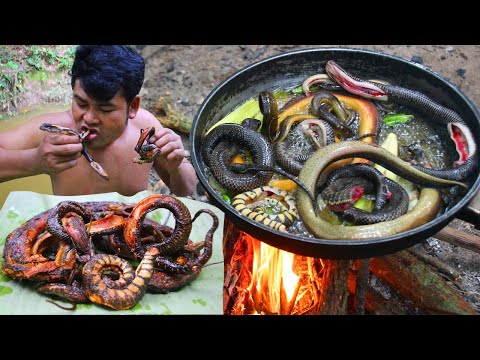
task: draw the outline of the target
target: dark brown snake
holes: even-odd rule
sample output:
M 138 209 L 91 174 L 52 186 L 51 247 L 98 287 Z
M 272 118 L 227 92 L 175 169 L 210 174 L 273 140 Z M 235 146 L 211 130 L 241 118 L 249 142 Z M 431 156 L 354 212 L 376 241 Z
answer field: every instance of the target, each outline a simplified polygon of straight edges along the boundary
M 79 303 L 89 303 L 90 301 L 81 285 L 78 281 L 74 281 L 72 285 L 70 285 L 59 283 L 43 283 L 36 287 L 36 291 L 40 293 L 49 295 L 53 295 L 58 297 L 69 301 L 74 304 Z
M 214 212 L 208 209 L 200 209 L 194 216 L 190 222 L 194 222 L 200 214 L 205 213 L 209 214 L 212 218 L 213 222 L 205 237 L 203 252 L 198 256 L 191 258 L 185 258 L 185 262 L 177 260 L 179 256 L 157 256 L 154 262 L 154 265 L 157 270 L 166 271 L 170 273 L 190 275 L 199 272 L 208 261 L 212 255 L 213 237 L 214 233 L 218 227 L 219 223 L 218 217 L 216 216 Z
M 351 201 L 351 191 L 353 186 L 371 187 L 372 191 L 376 189 L 375 205 L 372 212 L 359 209 L 352 206 L 344 210 L 339 212 L 342 218 L 357 225 L 373 224 L 385 221 L 393 220 L 407 212 L 409 204 L 409 198 L 408 194 L 402 186 L 384 176 L 376 169 L 370 165 L 362 163 L 349 164 L 333 171 L 329 176 L 321 195 L 327 204 L 335 203 L 333 204 L 345 203 Z M 388 193 L 391 197 L 387 200 Z M 366 189 L 366 193 L 371 191 Z
M 294 132 L 292 135 L 285 134 L 285 140 L 273 144 L 273 152 L 276 163 L 284 170 L 293 175 L 298 176 L 305 162 L 311 154 L 313 152 L 307 150 L 297 155 L 291 150 L 293 143 L 299 141 L 293 136 Z M 315 119 L 305 119 L 298 125 L 307 138 L 312 140 L 315 150 L 321 147 L 332 143 L 335 141 L 333 128 L 329 123 L 323 120 Z M 281 122 L 284 127 L 289 128 L 290 116 Z
M 156 129 L 152 126 L 140 130 L 140 135 L 136 145 L 134 149 L 140 156 L 133 159 L 133 162 L 140 164 L 149 163 L 153 162 L 156 157 L 160 155 L 161 151 L 155 144 L 149 143 L 150 137 L 154 135 Z
M 165 195 L 152 195 L 135 204 L 104 201 L 79 203 L 71 201 L 65 201 L 27 221 L 7 236 L 4 250 L 2 268 L 3 274 L 15 279 L 27 279 L 43 282 L 35 288 L 37 292 L 62 298 L 73 303 L 94 302 L 118 310 L 127 309 L 136 304 L 146 291 L 162 293 L 178 290 L 196 279 L 212 254 L 212 237 L 219 225 L 217 216 L 209 209 L 202 209 L 191 219 L 188 209 L 178 199 Z M 91 244 L 79 251 L 87 250 L 88 256 L 81 272 L 78 266 L 77 252 L 73 244 L 79 249 L 86 244 L 78 246 L 76 235 L 82 233 L 87 238 L 92 237 L 96 245 L 105 244 L 105 240 L 115 235 L 120 239 L 124 250 L 138 260 L 143 252 L 136 274 L 130 264 L 116 254 L 89 254 Z M 201 213 L 209 213 L 213 220 L 213 224 L 207 233 L 204 241 L 193 244 L 188 238 L 192 224 Z M 145 218 L 146 213 L 158 207 L 164 207 L 172 211 L 177 221 L 176 229 L 160 225 L 153 221 Z M 140 227 L 139 239 L 141 251 L 133 255 L 123 238 L 125 228 L 129 228 L 130 238 L 135 240 L 135 230 Z M 114 253 L 117 249 L 107 241 L 107 248 Z M 76 307 L 67 308 L 54 304 L 66 310 L 72 310 Z M 46 230 L 49 221 L 51 233 Z M 161 270 L 153 268 L 154 262 Z M 148 286 L 149 281 L 153 275 L 153 282 Z M 127 226 L 129 220 L 134 226 Z
M 65 282 L 69 278 L 72 271 L 76 265 L 76 252 L 72 244 L 52 238 L 52 246 L 58 246 L 56 253 L 51 256 L 47 253 L 46 248 L 42 248 L 40 252 L 36 252 L 34 246 L 37 239 L 46 229 L 48 219 L 54 215 L 52 208 L 31 218 L 9 234 L 6 239 L 3 254 L 2 273 L 7 276 L 14 279 L 25 279 L 41 281 L 60 282 Z
M 80 203 L 72 201 L 63 201 L 56 205 L 53 210 L 54 216 L 50 217 L 47 222 L 47 230 L 58 239 L 74 245 L 79 256 L 86 255 L 90 256 L 94 254 L 93 245 L 85 230 L 85 224 L 88 224 L 92 220 L 92 215 Z M 69 219 L 64 219 L 68 213 L 74 213 L 79 215 L 83 221 L 83 224 L 73 224 L 73 230 L 80 229 L 84 232 L 77 235 L 79 236 L 72 236 L 72 232 L 69 231 L 69 221 L 79 221 L 73 217 Z
M 327 91 L 321 90 L 314 95 L 312 100 L 310 110 L 312 114 L 326 121 L 339 132 L 342 137 L 350 138 L 354 136 L 354 132 L 348 125 L 355 119 L 356 113 L 355 111 L 344 108 L 338 99 L 334 95 Z M 332 114 L 333 111 L 335 115 Z
M 107 236 L 94 236 L 93 239 L 95 246 L 100 250 L 104 252 L 117 255 L 123 258 L 132 259 L 136 259 L 138 256 L 132 253 L 126 243 L 123 234 L 124 221 L 118 231 L 103 233 Z M 147 245 L 154 243 L 160 243 L 172 237 L 174 230 L 170 227 L 165 225 L 161 225 L 147 218 L 144 218 L 140 236 L 141 246 L 143 248 Z M 162 253 L 163 254 L 169 254 L 168 249 L 164 247 Z
M 159 208 L 165 208 L 171 211 L 175 218 L 176 222 L 173 234 L 164 241 L 154 245 L 162 253 L 172 253 L 180 249 L 187 244 L 192 227 L 191 220 L 191 214 L 187 207 L 176 197 L 168 195 L 155 194 L 147 197 L 138 202 L 130 214 L 126 222 L 123 233 L 125 242 L 131 252 L 137 256 L 137 258 L 142 258 L 144 250 L 141 245 L 141 234 L 143 221 L 147 213 Z
M 329 145 L 315 152 L 306 162 L 298 178 L 310 190 L 314 193 L 320 175 L 328 165 L 338 160 L 348 158 L 359 157 L 367 159 L 376 163 L 404 178 L 417 184 L 427 186 L 422 189 L 417 203 L 410 211 L 394 220 L 375 224 L 352 226 L 334 225 L 316 215 L 311 199 L 302 191 L 296 191 L 299 214 L 307 229 L 318 238 L 333 239 L 356 239 L 380 237 L 387 236 L 408 230 L 424 224 L 433 219 L 438 213 L 441 197 L 439 192 L 431 188 L 434 187 L 443 188 L 457 185 L 468 188 L 466 184 L 454 181 L 434 177 L 414 168 L 387 150 L 375 145 L 370 145 L 360 141 L 346 141 Z

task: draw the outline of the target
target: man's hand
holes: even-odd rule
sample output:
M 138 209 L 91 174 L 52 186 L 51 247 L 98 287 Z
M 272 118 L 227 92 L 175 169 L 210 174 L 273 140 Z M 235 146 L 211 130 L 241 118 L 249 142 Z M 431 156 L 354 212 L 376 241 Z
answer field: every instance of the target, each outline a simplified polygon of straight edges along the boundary
M 81 152 L 83 148 L 80 137 L 73 135 L 66 135 L 50 134 L 45 136 L 37 149 L 37 151 L 39 162 L 39 167 L 42 173 L 55 174 L 62 172 L 77 165 L 78 161 L 77 159 L 82 156 Z
M 157 130 L 153 136 L 149 140 L 150 143 L 154 143 L 156 147 L 160 149 L 160 154 L 156 159 L 161 159 L 164 168 L 169 172 L 178 168 L 182 162 L 185 157 L 185 152 L 182 141 L 180 136 L 170 129 L 166 128 L 162 128 Z

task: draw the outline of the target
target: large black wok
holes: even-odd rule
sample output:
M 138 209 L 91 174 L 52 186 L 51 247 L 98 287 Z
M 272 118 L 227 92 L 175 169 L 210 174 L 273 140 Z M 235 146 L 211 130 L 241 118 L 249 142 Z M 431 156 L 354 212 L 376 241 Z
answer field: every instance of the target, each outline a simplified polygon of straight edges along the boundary
M 277 231 L 240 215 L 230 205 L 226 204 L 209 184 L 205 175 L 206 166 L 201 154 L 202 139 L 206 131 L 215 123 L 246 100 L 257 96 L 262 90 L 273 90 L 280 87 L 292 87 L 300 84 L 309 76 L 319 73 L 325 73 L 324 67 L 327 60 L 333 60 L 353 74 L 366 79 L 371 78 L 382 79 L 394 84 L 422 92 L 443 105 L 457 111 L 480 140 L 480 114 L 473 104 L 460 90 L 436 73 L 419 64 L 394 56 L 379 52 L 355 49 L 331 48 L 322 48 L 289 52 L 254 63 L 238 71 L 214 88 L 204 101 L 194 119 L 190 137 L 192 162 L 198 174 L 199 180 L 208 193 L 213 203 L 225 212 L 227 218 L 239 228 L 256 238 L 278 248 L 301 255 L 324 258 L 341 259 L 367 258 L 392 253 L 411 246 L 426 239 L 440 230 L 456 217 L 462 216 L 479 224 L 478 197 L 473 200 L 480 186 L 478 170 L 470 189 L 464 197 L 442 215 L 427 224 L 397 235 L 367 240 L 348 240 L 314 239 Z

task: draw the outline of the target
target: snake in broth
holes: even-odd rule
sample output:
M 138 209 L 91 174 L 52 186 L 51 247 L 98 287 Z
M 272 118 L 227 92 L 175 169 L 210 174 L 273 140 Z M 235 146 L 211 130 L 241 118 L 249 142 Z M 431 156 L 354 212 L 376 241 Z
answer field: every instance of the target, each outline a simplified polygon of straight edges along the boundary
M 351 226 L 335 225 L 316 216 L 314 207 L 308 195 L 303 191 L 296 190 L 297 205 L 300 217 L 308 230 L 316 237 L 327 239 L 359 239 L 381 237 L 392 235 L 423 225 L 436 217 L 441 203 L 441 195 L 439 191 L 433 188 L 443 188 L 456 185 L 467 188 L 466 184 L 456 181 L 433 177 L 417 169 L 379 146 L 369 144 L 359 141 L 349 141 L 331 144 L 318 150 L 308 159 L 299 175 L 299 179 L 311 192 L 315 193 L 318 178 L 322 172 L 328 165 L 337 160 L 354 157 L 361 157 L 372 161 L 384 167 L 402 177 L 410 181 L 423 186 L 417 203 L 412 210 L 394 220 L 368 225 Z

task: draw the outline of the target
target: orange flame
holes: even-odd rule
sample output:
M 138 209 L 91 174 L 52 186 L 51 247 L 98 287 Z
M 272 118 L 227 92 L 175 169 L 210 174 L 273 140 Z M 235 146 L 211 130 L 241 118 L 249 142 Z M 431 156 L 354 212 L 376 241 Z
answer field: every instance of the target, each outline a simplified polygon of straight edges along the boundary
M 264 312 L 272 314 L 286 314 L 290 313 L 295 301 L 298 292 L 299 278 L 292 270 L 294 257 L 294 254 L 278 249 L 256 239 L 251 236 L 254 252 L 253 257 L 252 278 L 249 289 L 257 308 L 261 308 Z

